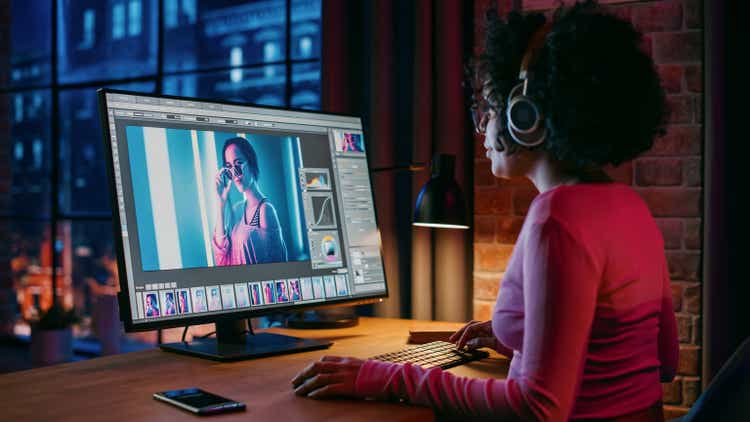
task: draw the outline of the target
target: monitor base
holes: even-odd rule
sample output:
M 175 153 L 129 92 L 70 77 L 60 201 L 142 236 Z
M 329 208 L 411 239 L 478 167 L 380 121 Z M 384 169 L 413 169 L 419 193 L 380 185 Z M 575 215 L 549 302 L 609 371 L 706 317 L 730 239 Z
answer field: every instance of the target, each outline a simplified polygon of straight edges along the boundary
M 161 350 L 224 362 L 259 358 L 269 356 L 327 348 L 331 346 L 333 342 L 322 339 L 307 339 L 272 333 L 261 333 L 255 334 L 245 329 L 237 330 L 247 326 L 244 320 L 233 322 L 217 322 L 217 338 L 201 339 L 190 342 L 183 342 L 160 344 Z
M 308 311 L 293 314 L 286 319 L 286 326 L 289 328 L 302 329 L 327 329 L 352 327 L 358 325 L 358 317 L 355 312 L 354 308 L 336 308 L 332 309 L 327 309 Z

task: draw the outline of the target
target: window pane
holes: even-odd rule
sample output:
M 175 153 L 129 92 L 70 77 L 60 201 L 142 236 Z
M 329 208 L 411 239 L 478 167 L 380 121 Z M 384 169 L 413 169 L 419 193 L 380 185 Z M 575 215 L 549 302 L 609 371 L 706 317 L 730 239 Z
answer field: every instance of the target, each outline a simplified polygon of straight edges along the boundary
M 285 59 L 285 40 L 286 0 L 247 1 L 227 0 L 164 0 L 164 66 L 165 72 L 193 70 L 220 67 L 237 67 L 245 65 L 281 61 Z
M 37 319 L 41 311 L 50 307 L 52 303 L 51 274 L 52 266 L 51 242 L 48 222 L 36 222 L 5 220 L 0 220 L 0 237 L 7 240 L 0 243 L 0 249 L 4 256 L 9 256 L 10 271 L 13 288 L 16 294 L 15 323 L 14 331 L 18 334 L 29 334 L 27 321 Z
M 0 155 L 0 171 L 9 172 L 10 186 L 0 186 L 0 214 L 24 216 L 49 217 L 50 213 L 51 166 L 50 145 L 51 95 L 48 90 L 37 90 L 0 95 L 0 133 L 4 150 Z
M 60 83 L 70 83 L 135 77 L 156 74 L 158 39 L 158 0 L 128 0 L 103 2 L 96 0 L 58 0 L 58 75 Z
M 96 92 L 95 88 L 64 90 L 60 91 L 60 175 L 60 211 L 65 214 L 110 214 L 109 184 L 106 178 L 106 171 L 103 150 L 103 144 Z M 145 82 L 110 86 L 115 88 L 143 92 L 154 92 L 155 82 Z
M 120 332 L 120 327 L 116 296 L 118 282 L 116 253 L 113 244 L 113 229 L 111 221 L 92 221 L 78 220 L 74 221 L 62 220 L 58 224 L 59 261 L 63 269 L 62 273 L 70 282 L 69 294 L 71 303 L 75 306 L 77 314 L 81 317 L 81 321 L 75 333 L 80 337 L 97 337 L 106 336 L 108 326 Z
M 9 67 L 3 64 L 0 78 L 0 86 L 24 87 L 33 86 L 49 85 L 51 81 L 50 65 L 51 45 L 51 0 L 13 0 L 0 6 L 2 13 L 9 13 L 11 17 Z
M 320 57 L 321 41 L 321 0 L 292 0 L 291 19 L 292 23 L 291 34 L 291 55 L 292 59 L 308 59 Z
M 283 106 L 285 101 L 285 86 L 286 82 L 285 67 L 280 65 L 249 69 L 235 69 L 227 71 L 197 74 L 169 76 L 164 78 L 163 89 L 165 94 L 226 100 L 244 102 L 263 105 Z
M 291 99 L 291 106 L 294 108 L 319 109 L 321 101 L 320 98 L 320 62 L 306 63 L 292 65 L 292 85 L 293 93 Z

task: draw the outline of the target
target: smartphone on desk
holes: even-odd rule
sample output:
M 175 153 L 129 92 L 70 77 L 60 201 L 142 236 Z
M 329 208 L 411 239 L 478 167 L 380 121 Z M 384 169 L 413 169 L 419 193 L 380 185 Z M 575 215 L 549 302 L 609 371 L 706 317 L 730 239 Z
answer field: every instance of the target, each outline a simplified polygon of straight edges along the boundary
M 236 411 L 244 411 L 246 407 L 244 403 L 237 402 L 205 391 L 198 388 L 190 388 L 186 389 L 166 391 L 153 394 L 154 399 L 162 401 L 199 415 L 208 415 Z

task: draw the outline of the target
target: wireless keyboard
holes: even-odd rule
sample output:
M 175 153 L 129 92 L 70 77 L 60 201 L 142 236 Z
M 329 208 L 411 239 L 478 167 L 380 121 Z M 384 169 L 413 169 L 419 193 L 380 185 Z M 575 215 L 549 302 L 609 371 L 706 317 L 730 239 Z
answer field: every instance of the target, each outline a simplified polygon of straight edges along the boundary
M 487 352 L 478 350 L 468 351 L 457 349 L 455 344 L 443 341 L 434 341 L 427 343 L 408 347 L 398 351 L 379 355 L 370 358 L 372 359 L 387 362 L 416 364 L 424 368 L 440 367 L 445 369 L 489 357 Z

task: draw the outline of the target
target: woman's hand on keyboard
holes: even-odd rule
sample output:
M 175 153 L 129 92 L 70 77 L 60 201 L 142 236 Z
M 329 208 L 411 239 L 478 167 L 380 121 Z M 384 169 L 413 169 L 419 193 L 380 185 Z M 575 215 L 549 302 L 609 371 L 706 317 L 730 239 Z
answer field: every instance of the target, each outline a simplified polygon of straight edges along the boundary
M 325 356 L 309 365 L 294 377 L 292 383 L 297 395 L 318 399 L 338 397 L 353 397 L 355 392 L 355 382 L 360 369 L 364 361 L 359 359 L 334 356 Z
M 449 339 L 449 341 L 455 343 L 458 349 L 466 348 L 470 349 L 474 349 L 482 347 L 488 347 L 493 349 L 497 349 L 497 340 L 492 330 L 491 321 L 486 321 L 482 322 L 473 320 L 454 333 Z

